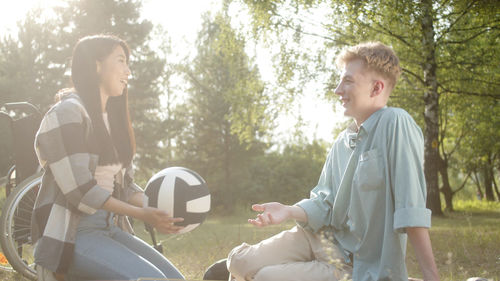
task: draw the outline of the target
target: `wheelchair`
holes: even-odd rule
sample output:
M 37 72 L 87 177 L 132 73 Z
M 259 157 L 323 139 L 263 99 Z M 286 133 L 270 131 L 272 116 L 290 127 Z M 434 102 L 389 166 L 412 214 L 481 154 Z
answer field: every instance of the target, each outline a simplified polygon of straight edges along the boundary
M 0 111 L 0 118 L 7 120 L 10 124 L 14 160 L 14 164 L 7 172 L 5 188 L 6 199 L 2 208 L 0 220 L 0 244 L 4 257 L 0 263 L 0 269 L 8 271 L 15 271 L 32 280 L 36 279 L 33 253 L 34 247 L 31 237 L 31 216 L 40 185 L 42 173 L 34 149 L 34 139 L 42 118 L 39 110 L 34 105 L 25 102 L 8 103 L 3 106 L 4 110 Z
M 36 280 L 37 276 L 34 261 L 34 247 L 31 236 L 31 220 L 35 201 L 41 184 L 42 172 L 34 148 L 34 140 L 42 118 L 40 111 L 32 104 L 26 102 L 6 103 L 0 110 L 0 118 L 9 123 L 12 138 L 13 156 L 14 163 L 9 170 L 5 178 L 5 201 L 2 208 L 0 219 L 0 243 L 1 247 L 0 258 L 0 270 L 9 271 L 16 271 L 31 280 Z M 228 273 L 225 267 L 225 260 L 221 260 L 210 266 L 205 273 L 204 280 L 227 280 Z M 155 231 L 151 226 L 144 224 L 146 230 L 151 236 L 151 243 L 154 248 L 163 253 L 161 242 L 156 240 Z

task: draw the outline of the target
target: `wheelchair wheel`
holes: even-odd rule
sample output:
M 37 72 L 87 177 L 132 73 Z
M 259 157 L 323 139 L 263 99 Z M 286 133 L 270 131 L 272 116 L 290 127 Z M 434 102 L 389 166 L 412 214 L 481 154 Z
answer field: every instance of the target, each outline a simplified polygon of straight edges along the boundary
M 4 254 L 8 262 L 7 264 L 3 263 L 2 268 L 8 270 L 14 270 L 32 280 L 36 280 L 36 273 L 34 265 L 34 247 L 31 237 L 31 217 L 41 181 L 41 172 L 28 178 L 15 187 L 11 192 L 5 202 L 0 219 L 0 243 Z

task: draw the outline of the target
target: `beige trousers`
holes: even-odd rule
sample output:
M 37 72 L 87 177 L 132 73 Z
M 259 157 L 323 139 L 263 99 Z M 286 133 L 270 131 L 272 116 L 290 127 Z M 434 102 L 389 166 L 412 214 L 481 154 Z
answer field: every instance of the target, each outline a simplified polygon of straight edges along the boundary
M 339 249 L 332 243 L 320 238 L 320 236 L 309 231 L 305 230 L 301 227 L 296 226 L 289 230 L 284 231 L 257 244 L 251 245 L 245 243 L 233 249 L 228 256 L 227 265 L 228 269 L 231 274 L 230 278 L 240 281 L 246 280 L 265 281 L 269 280 L 276 281 L 282 280 L 285 281 L 333 281 L 350 279 L 352 268 L 344 263 L 343 255 Z

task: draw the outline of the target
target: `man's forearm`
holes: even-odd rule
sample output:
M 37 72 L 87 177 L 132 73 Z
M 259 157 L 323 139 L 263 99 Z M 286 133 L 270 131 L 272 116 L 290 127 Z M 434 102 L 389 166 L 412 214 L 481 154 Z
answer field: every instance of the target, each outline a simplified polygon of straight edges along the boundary
M 411 245 L 412 244 L 424 278 L 424 280 L 429 281 L 439 280 L 439 276 L 432 251 L 431 243 L 429 235 L 427 228 L 415 227 L 406 229 Z

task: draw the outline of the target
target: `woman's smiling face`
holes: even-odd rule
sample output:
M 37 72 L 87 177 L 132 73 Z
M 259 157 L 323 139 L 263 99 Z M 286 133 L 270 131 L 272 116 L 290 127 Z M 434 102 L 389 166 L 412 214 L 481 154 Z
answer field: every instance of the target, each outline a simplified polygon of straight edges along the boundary
M 124 90 L 127 86 L 128 82 L 128 77 L 130 76 L 131 72 L 128 66 L 127 58 L 124 49 L 118 44 L 113 50 L 104 60 L 97 62 L 98 73 L 100 81 L 99 82 L 99 86 L 101 94 L 109 97 L 118 96 L 122 95 Z

